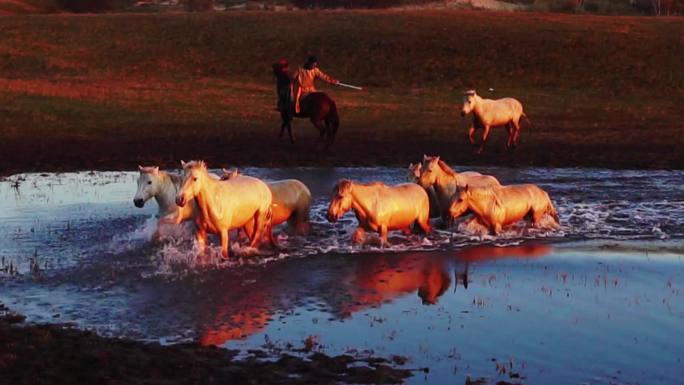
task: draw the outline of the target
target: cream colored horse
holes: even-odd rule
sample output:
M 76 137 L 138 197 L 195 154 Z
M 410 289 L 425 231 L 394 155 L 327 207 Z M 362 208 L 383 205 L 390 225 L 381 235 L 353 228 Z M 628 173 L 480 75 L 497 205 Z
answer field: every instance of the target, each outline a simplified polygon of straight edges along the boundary
M 479 186 L 500 186 L 499 182 L 495 177 L 474 172 L 467 172 L 457 173 L 441 160 L 439 156 L 430 156 L 424 155 L 420 176 L 418 182 L 424 189 L 434 188 L 437 197 L 442 219 L 446 225 L 450 221 L 449 208 L 453 198 L 460 188 L 464 188 L 466 185 Z
M 258 179 L 246 176 L 225 181 L 217 180 L 209 174 L 205 163 L 201 161 L 193 161 L 186 163 L 181 161 L 185 174 L 184 182 L 176 198 L 176 204 L 181 207 L 194 198 L 199 208 L 199 214 L 196 218 L 197 231 L 196 238 L 201 253 L 204 249 L 207 241 L 207 232 L 219 235 L 223 258 L 229 258 L 229 230 L 245 227 L 251 221 L 255 230 L 249 246 L 258 247 L 264 233 L 268 236 L 271 244 L 275 246 L 271 231 L 272 209 L 271 211 L 272 196 L 271 191 L 265 183 Z
M 471 144 L 475 144 L 474 135 L 476 128 L 483 127 L 482 141 L 477 152 L 478 154 L 482 152 L 489 135 L 490 127 L 502 126 L 508 129 L 507 149 L 516 147 L 519 139 L 520 131 L 520 121 L 522 117 L 527 118 L 523 110 L 522 104 L 517 100 L 513 98 L 506 98 L 495 100 L 482 98 L 477 94 L 475 90 L 469 90 L 464 93 L 463 104 L 461 115 L 464 116 L 473 111 L 473 121 L 469 129 L 468 136 Z
M 388 186 L 382 183 L 360 184 L 347 180 L 342 180 L 334 187 L 332 198 L 328 210 L 328 220 L 334 223 L 350 209 L 354 210 L 358 222 L 358 226 L 352 240 L 360 244 L 365 239 L 365 231 L 379 232 L 382 245 L 388 244 L 388 230 L 403 230 L 405 234 L 411 232 L 410 226 L 416 222 L 425 233 L 431 233 L 431 228 L 429 221 L 429 200 L 426 191 L 416 184 L 410 183 L 393 186 Z
M 147 201 L 154 197 L 158 205 L 158 212 L 156 216 L 158 219 L 157 227 L 152 237 L 153 240 L 158 240 L 160 236 L 160 227 L 165 224 L 171 224 L 180 223 L 194 218 L 197 213 L 197 207 L 194 201 L 184 207 L 178 207 L 175 202 L 176 196 L 181 184 L 182 180 L 180 176 L 162 171 L 157 167 L 144 167 L 139 165 L 139 176 L 137 182 L 138 188 L 133 200 L 135 207 L 142 208 Z
M 306 185 L 300 181 L 295 179 L 288 179 L 278 181 L 266 182 L 272 194 L 272 208 L 273 214 L 272 223 L 273 227 L 287 221 L 290 228 L 298 235 L 308 235 L 310 230 L 309 213 L 312 201 L 312 197 L 310 192 Z M 242 176 L 237 169 L 233 170 L 223 169 L 222 181 Z M 253 232 L 250 225 L 244 230 L 248 236 Z
M 471 187 L 467 186 L 461 190 L 458 196 L 452 203 L 449 210 L 451 217 L 456 218 L 470 210 L 480 224 L 485 226 L 495 234 L 501 233 L 503 226 L 514 223 L 524 218 L 529 217 L 535 227 L 540 227 L 543 216 L 548 213 L 555 221 L 553 228 L 557 228 L 559 224 L 558 215 L 547 193 L 537 186 L 532 184 L 491 187 Z
M 434 188 L 431 186 L 425 189 L 428 194 L 430 205 L 430 218 L 436 218 L 441 216 L 441 213 L 439 205 L 439 201 Z M 415 164 L 410 163 L 408 167 L 408 181 L 414 183 L 419 183 L 422 166 L 420 162 Z

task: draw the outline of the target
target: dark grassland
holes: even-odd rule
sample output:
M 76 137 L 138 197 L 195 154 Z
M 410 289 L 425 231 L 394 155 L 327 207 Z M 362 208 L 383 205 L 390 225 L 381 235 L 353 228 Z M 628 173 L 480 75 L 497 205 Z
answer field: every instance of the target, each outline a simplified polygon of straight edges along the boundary
M 176 167 L 180 159 L 203 158 L 212 166 L 243 165 L 280 166 L 311 165 L 406 165 L 421 158 L 423 153 L 442 155 L 446 160 L 459 164 L 480 164 L 638 168 L 684 168 L 684 18 L 578 16 L 556 14 L 453 11 L 305 11 L 299 12 L 234 12 L 217 14 L 7 16 L 0 19 L 0 174 L 34 170 L 131 169 L 139 163 Z M 294 124 L 299 141 L 294 145 L 277 140 L 279 126 L 271 64 L 282 56 L 299 65 L 309 53 L 317 54 L 325 71 L 344 81 L 367 88 L 361 92 L 323 86 L 337 101 L 342 123 L 335 146 L 327 153 L 316 151 L 317 135 L 308 121 L 298 119 Z M 460 117 L 460 92 L 474 86 L 486 97 L 514 96 L 522 101 L 534 127 L 524 126 L 520 146 L 513 154 L 504 151 L 505 131 L 494 128 L 488 149 L 477 157 L 464 137 L 469 119 Z

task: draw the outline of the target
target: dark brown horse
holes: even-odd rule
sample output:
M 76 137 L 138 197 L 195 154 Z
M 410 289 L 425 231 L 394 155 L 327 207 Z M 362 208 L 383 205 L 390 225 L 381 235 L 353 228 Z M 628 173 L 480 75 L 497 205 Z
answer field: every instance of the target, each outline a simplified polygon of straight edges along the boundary
M 339 118 L 335 102 L 326 94 L 322 92 L 314 92 L 309 94 L 300 100 L 300 113 L 295 113 L 295 104 L 289 86 L 287 88 L 278 90 L 280 112 L 282 121 L 280 135 L 281 140 L 286 128 L 291 142 L 294 143 L 294 136 L 292 132 L 292 122 L 293 118 L 309 118 L 312 123 L 318 130 L 320 135 L 320 139 L 325 141 L 326 150 L 334 141 L 339 125 Z

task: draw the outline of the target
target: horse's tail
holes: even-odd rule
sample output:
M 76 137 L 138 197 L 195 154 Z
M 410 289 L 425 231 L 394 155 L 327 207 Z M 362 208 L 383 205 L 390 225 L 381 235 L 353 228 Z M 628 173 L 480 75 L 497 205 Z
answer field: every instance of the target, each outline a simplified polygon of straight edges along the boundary
M 332 144 L 336 136 L 337 131 L 339 127 L 339 117 L 335 101 L 329 98 L 330 104 L 330 109 L 328 115 L 326 119 L 330 126 L 331 130 L 331 139 L 330 143 Z
M 266 216 L 265 230 L 267 233 L 268 238 L 269 242 L 272 247 L 277 248 L 278 246 L 276 241 L 274 237 L 273 236 L 273 212 L 272 205 L 269 205 Z
M 560 222 L 558 214 L 552 202 L 549 199 L 549 202 L 548 213 L 552 216 L 556 223 L 556 224 L 560 225 Z
M 533 124 L 532 123 L 528 117 L 523 111 L 521 114 L 521 115 L 526 121 L 528 124 L 530 128 L 530 134 L 531 136 Z

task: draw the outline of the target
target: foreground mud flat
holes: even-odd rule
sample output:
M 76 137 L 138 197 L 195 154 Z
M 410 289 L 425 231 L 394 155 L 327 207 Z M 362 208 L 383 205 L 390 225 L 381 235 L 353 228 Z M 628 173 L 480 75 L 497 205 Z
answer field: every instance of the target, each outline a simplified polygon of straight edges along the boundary
M 7 309 L 0 303 L 0 376 L 3 384 L 184 384 L 192 383 L 219 384 L 328 384 L 344 383 L 379 384 L 399 383 L 412 374 L 411 370 L 393 368 L 398 363 L 406 363 L 400 358 L 395 358 L 394 362 L 381 358 L 366 357 L 362 358 L 345 355 L 331 356 L 318 352 L 313 352 L 306 346 L 293 354 L 274 354 L 261 350 L 250 350 L 247 357 L 236 359 L 239 351 L 198 345 L 190 343 L 170 346 L 119 339 L 101 337 L 92 332 L 84 331 L 61 325 L 39 325 L 21 326 L 24 317 Z

